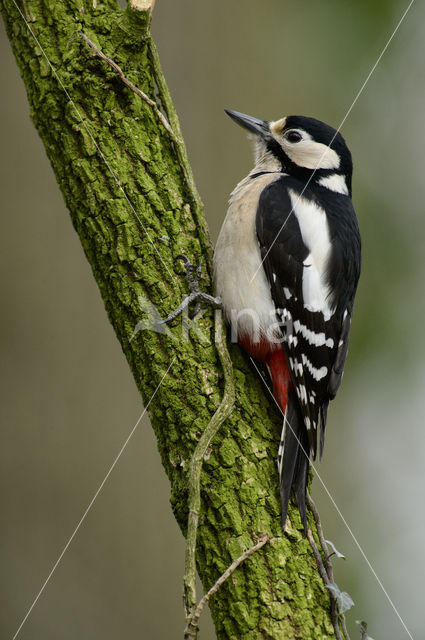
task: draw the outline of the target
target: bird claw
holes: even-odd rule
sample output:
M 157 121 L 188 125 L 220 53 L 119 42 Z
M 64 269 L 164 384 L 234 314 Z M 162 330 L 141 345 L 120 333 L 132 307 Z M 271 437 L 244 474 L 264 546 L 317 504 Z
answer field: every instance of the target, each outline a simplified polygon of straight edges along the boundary
M 186 275 L 189 286 L 191 293 L 199 293 L 199 283 L 202 271 L 201 261 L 198 261 L 196 268 L 191 262 L 188 257 L 183 254 L 179 254 L 176 258 L 176 260 L 183 260 L 186 271 Z
M 191 304 L 195 301 L 195 306 L 190 318 L 192 321 L 200 311 L 202 301 L 216 308 L 222 308 L 221 298 L 212 296 L 200 290 L 199 286 L 202 270 L 201 262 L 199 261 L 196 266 L 192 264 L 190 260 L 184 254 L 180 254 L 175 258 L 183 261 L 186 271 L 186 275 L 189 287 L 191 293 L 187 296 L 179 306 L 164 319 L 156 323 L 159 325 L 165 324 L 176 318 L 179 315 Z

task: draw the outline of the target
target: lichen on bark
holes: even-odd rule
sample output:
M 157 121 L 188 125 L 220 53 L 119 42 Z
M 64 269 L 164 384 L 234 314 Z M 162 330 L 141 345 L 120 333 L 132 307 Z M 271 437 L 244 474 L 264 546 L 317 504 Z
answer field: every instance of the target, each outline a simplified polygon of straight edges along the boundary
M 123 83 L 74 33 L 80 30 L 121 67 L 128 78 L 151 98 L 155 98 L 178 136 L 178 120 L 168 94 L 148 28 L 150 20 L 149 12 L 130 7 L 122 11 L 114 0 L 35 0 L 17 3 L 30 28 L 26 24 L 13 0 L 1 0 L 0 5 L 6 27 L 28 94 L 32 118 L 42 140 L 101 293 L 108 314 L 146 404 L 172 361 L 171 369 L 148 409 L 163 463 L 171 484 L 171 505 L 184 534 L 187 522 L 188 468 L 196 444 L 220 402 L 224 385 L 213 337 L 213 312 L 207 309 L 199 321 L 199 328 L 210 340 L 203 340 L 192 330 L 190 340 L 182 339 L 181 323 L 176 322 L 169 328 L 176 340 L 152 331 L 142 331 L 132 340 L 133 329 L 142 316 L 138 296 L 149 299 L 163 316 L 178 305 L 187 290 L 184 269 L 175 259 L 181 252 L 203 263 L 202 288 L 211 290 L 211 247 L 205 218 L 186 162 L 152 108 Z M 282 536 L 276 459 L 281 417 L 236 344 L 230 346 L 237 400 L 232 415 L 223 424 L 204 461 L 201 477 L 201 500 L 197 544 L 197 567 L 205 588 L 210 588 L 233 560 L 254 544 L 258 534 L 268 534 L 272 540 L 240 566 L 212 597 L 210 604 L 219 639 L 300 638 L 321 640 L 334 637 L 328 595 L 319 576 L 308 541 L 303 537 L 296 507 L 290 506 L 290 533 Z

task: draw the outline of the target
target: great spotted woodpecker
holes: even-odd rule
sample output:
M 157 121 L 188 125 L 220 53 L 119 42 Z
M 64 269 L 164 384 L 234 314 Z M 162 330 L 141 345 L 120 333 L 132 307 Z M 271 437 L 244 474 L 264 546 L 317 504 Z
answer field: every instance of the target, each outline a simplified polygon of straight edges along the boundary
M 221 298 L 225 314 L 239 343 L 251 357 L 266 364 L 271 376 L 274 396 L 284 415 L 278 462 L 280 476 L 282 525 L 285 530 L 290 492 L 294 491 L 305 532 L 307 527 L 306 514 L 306 492 L 310 457 L 316 458 L 319 427 L 319 457 L 322 455 L 329 401 L 334 398 L 340 384 L 346 357 L 353 303 L 360 272 L 361 244 L 357 221 L 351 198 L 352 161 L 350 152 L 339 132 L 320 121 L 308 117 L 290 116 L 274 121 L 264 121 L 233 111 L 225 110 L 231 118 L 255 135 L 255 167 L 236 187 L 230 197 L 229 208 L 218 238 L 214 258 L 215 293 Z

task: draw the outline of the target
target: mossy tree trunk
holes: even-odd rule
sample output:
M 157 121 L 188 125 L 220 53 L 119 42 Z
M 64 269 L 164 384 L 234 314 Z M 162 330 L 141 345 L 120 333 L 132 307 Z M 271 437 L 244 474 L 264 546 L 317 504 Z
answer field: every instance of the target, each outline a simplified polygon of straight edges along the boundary
M 210 290 L 211 249 L 203 210 L 194 189 L 184 155 L 164 127 L 155 108 L 130 90 L 106 63 L 95 56 L 84 40 L 72 34 L 80 30 L 119 65 L 129 79 L 158 104 L 179 139 L 178 123 L 161 74 L 149 30 L 150 14 L 147 0 L 136 0 L 124 11 L 113 0 L 0 0 L 0 5 L 8 33 L 27 90 L 32 119 L 39 132 L 102 295 L 108 314 L 146 404 L 169 367 L 169 371 L 148 408 L 162 460 L 172 487 L 172 505 L 178 523 L 185 533 L 187 520 L 187 472 L 194 447 L 219 404 L 223 391 L 223 378 L 214 342 L 214 314 L 208 308 L 197 325 L 209 340 L 192 330 L 190 340 L 183 340 L 181 322 L 175 322 L 167 335 L 145 330 L 130 341 L 135 325 L 144 317 L 138 301 L 139 295 L 151 301 L 163 317 L 179 304 L 188 289 L 183 269 L 174 259 L 182 253 L 203 263 L 202 289 Z M 317 640 L 334 637 L 328 595 L 319 576 L 310 545 L 302 535 L 297 509 L 290 507 L 291 534 L 282 536 L 276 460 L 281 421 L 272 401 L 264 393 L 262 385 L 237 347 L 231 346 L 237 400 L 232 415 L 223 424 L 204 461 L 201 479 L 202 498 L 197 543 L 197 565 L 203 584 L 208 589 L 232 561 L 257 541 L 257 535 L 267 533 L 273 539 L 243 563 L 210 601 L 218 638 L 301 638 Z

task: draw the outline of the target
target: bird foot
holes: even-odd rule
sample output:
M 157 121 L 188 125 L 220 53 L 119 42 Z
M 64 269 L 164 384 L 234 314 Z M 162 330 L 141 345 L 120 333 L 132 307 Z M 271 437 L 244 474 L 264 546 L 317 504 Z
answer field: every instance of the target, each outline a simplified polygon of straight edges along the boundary
M 176 260 L 179 259 L 183 261 L 186 271 L 186 275 L 189 286 L 190 293 L 177 308 L 164 319 L 158 322 L 157 324 L 164 324 L 169 322 L 177 317 L 188 307 L 195 302 L 195 306 L 190 317 L 192 320 L 199 313 L 202 302 L 208 303 L 215 308 L 222 308 L 221 298 L 212 296 L 204 292 L 199 289 L 199 283 L 202 270 L 200 261 L 195 267 L 185 255 L 181 254 L 177 256 Z

